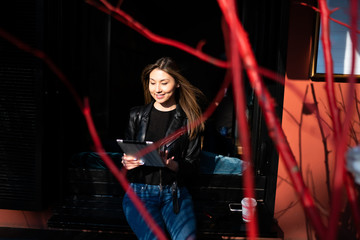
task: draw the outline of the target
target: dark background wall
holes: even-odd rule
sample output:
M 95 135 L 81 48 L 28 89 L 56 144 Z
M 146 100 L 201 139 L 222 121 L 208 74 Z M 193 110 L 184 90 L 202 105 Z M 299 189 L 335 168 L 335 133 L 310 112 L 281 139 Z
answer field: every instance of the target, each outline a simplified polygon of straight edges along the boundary
M 43 50 L 64 73 L 82 99 L 88 97 L 96 127 L 107 151 L 116 151 L 115 139 L 122 136 L 127 119 L 129 109 L 133 106 L 143 104 L 143 95 L 140 80 L 141 70 L 148 64 L 163 56 L 171 56 L 183 67 L 184 73 L 193 84 L 201 89 L 210 102 L 216 94 L 225 76 L 225 70 L 204 62 L 175 48 L 154 43 L 128 27 L 83 1 L 78 0 L 26 1 L 15 0 L 2 5 L 1 10 L 0 27 L 34 47 Z M 40 208 L 61 197 L 64 170 L 73 155 L 80 152 L 93 150 L 85 121 L 72 96 L 59 79 L 43 62 L 32 56 L 17 49 L 5 40 L 0 39 L 1 74 L 0 79 L 2 97 L 0 103 L 1 111 L 0 162 L 3 166 L 7 166 L 1 174 L 0 191 L 7 194 L 10 188 L 13 197 L 0 199 L 0 208 L 29 209 Z M 202 40 L 207 41 L 202 50 L 215 58 L 225 59 L 223 36 L 221 28 L 221 12 L 216 1 L 168 1 L 164 0 L 152 1 L 122 1 L 121 9 L 130 15 L 156 34 L 177 40 L 194 47 Z M 261 0 L 257 1 L 239 1 L 239 15 L 247 31 L 260 65 L 284 74 L 285 46 L 287 29 L 287 1 L 274 1 Z M 266 130 L 255 98 L 249 89 L 248 96 L 256 164 L 256 173 L 260 175 L 269 174 L 276 178 L 277 166 L 277 157 L 266 135 Z M 275 95 L 281 108 L 282 88 L 268 81 L 270 89 Z M 30 130 L 29 135 L 20 130 L 19 135 L 13 135 L 20 126 Z M 272 182 L 269 192 L 270 199 L 274 199 L 275 186 Z M 30 77 L 24 77 L 22 72 L 30 69 Z M 12 107 L 17 101 L 24 109 Z M 30 90 L 30 96 L 19 89 L 23 88 Z M 15 75 L 17 80 L 16 87 L 12 79 Z M 269 152 L 272 157 L 263 160 L 264 156 L 269 156 Z M 24 120 L 31 116 L 29 124 Z M 8 74 L 10 68 L 15 70 Z M 26 105 L 30 102 L 34 103 L 30 106 Z M 19 202 L 15 206 L 14 199 Z M 5 186 L 20 186 L 15 188 Z
M 201 61 L 197 58 L 172 47 L 153 43 L 138 33 L 90 5 L 82 2 L 72 2 L 63 9 L 64 20 L 61 27 L 64 34 L 64 49 L 71 50 L 64 53 L 63 59 L 64 67 L 69 69 L 69 75 L 79 91 L 84 96 L 89 96 L 91 106 L 98 129 L 104 140 L 110 140 L 121 136 L 127 121 L 128 109 L 133 106 L 143 104 L 143 93 L 140 81 L 141 70 L 148 64 L 152 63 L 162 56 L 172 56 L 183 68 L 183 72 L 193 84 L 200 88 L 210 100 L 214 97 L 224 77 L 225 70 Z M 214 2 L 205 4 L 202 0 L 195 3 L 187 2 L 170 3 L 167 1 L 144 2 L 133 1 L 124 1 L 121 8 L 153 32 L 162 36 L 175 39 L 194 47 L 202 40 L 207 40 L 203 51 L 217 58 L 224 58 L 224 48 L 222 39 L 220 10 Z M 68 16 L 73 16 L 72 20 Z

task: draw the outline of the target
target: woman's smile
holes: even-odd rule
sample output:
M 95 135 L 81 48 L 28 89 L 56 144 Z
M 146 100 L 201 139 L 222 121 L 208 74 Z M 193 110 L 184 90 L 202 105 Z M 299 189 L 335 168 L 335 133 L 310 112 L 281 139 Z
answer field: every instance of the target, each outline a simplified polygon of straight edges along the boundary
M 164 94 L 156 94 L 156 96 L 159 100 L 160 99 L 164 97 Z

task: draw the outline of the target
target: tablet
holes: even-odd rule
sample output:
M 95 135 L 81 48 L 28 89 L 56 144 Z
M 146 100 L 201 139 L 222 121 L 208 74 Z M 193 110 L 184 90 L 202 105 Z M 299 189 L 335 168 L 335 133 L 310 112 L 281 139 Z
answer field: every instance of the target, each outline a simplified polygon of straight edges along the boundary
M 133 141 L 129 140 L 117 139 L 118 144 L 125 154 L 130 155 L 135 155 L 141 150 L 146 147 L 154 143 L 149 141 L 145 142 L 141 142 Z M 142 157 L 141 158 L 144 162 L 144 166 L 165 167 L 165 165 L 161 157 L 156 149 L 146 154 Z

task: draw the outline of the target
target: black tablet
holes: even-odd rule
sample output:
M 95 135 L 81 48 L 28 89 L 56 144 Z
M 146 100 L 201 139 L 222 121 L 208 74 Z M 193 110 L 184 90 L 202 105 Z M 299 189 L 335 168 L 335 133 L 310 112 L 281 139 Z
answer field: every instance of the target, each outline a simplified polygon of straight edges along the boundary
M 153 143 L 153 142 L 146 141 L 148 142 L 141 142 L 133 141 L 129 140 L 117 139 L 118 144 L 125 154 L 130 155 L 136 155 L 139 151 Z M 164 161 L 162 159 L 157 150 L 157 149 L 154 150 L 146 154 L 142 157 L 141 158 L 144 162 L 144 166 L 165 167 Z

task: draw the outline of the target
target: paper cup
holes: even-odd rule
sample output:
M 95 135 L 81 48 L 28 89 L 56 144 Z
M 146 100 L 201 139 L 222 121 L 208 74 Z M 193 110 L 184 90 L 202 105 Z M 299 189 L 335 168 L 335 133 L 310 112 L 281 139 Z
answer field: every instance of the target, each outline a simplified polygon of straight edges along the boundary
M 250 222 L 252 220 L 251 216 L 251 212 L 253 217 L 255 213 L 255 209 L 257 204 L 256 199 L 252 198 L 243 198 L 241 202 L 242 206 L 242 215 L 243 221 L 248 222 Z

